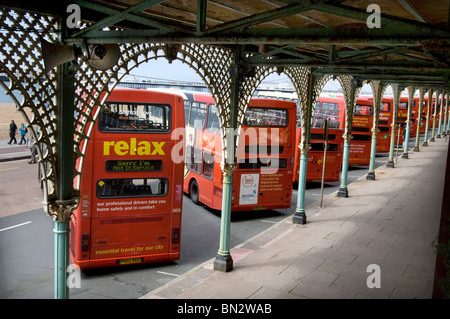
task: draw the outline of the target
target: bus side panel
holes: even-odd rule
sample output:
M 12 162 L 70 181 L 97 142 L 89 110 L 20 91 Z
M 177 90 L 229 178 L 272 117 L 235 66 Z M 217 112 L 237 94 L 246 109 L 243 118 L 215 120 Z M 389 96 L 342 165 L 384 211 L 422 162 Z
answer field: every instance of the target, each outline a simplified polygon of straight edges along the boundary
M 171 215 L 172 217 L 170 233 L 170 252 L 172 253 L 170 256 L 170 260 L 174 260 L 179 259 L 180 255 L 181 229 L 182 214 L 183 194 L 184 170 L 184 162 L 185 154 L 182 154 L 182 157 L 177 159 L 181 161 L 173 166 L 173 184 L 174 182 L 172 197 L 170 201 L 172 205 Z M 178 140 L 175 140 L 174 146 L 180 149 L 186 150 L 185 145 L 185 140 L 184 136 L 178 136 Z M 184 117 L 179 114 L 175 117 L 178 119 L 177 127 L 184 127 Z M 181 99 L 178 103 L 182 103 Z M 180 110 L 180 107 L 175 109 Z
M 70 253 L 70 257 L 73 263 L 78 264 L 81 268 L 81 265 L 88 262 L 89 258 L 89 238 L 91 230 L 90 224 L 92 196 L 92 189 L 91 185 L 93 165 L 92 158 L 93 146 L 93 142 L 90 142 L 87 147 L 85 160 L 84 161 L 82 175 L 78 178 L 81 178 L 80 189 L 80 203 L 76 210 L 73 213 L 70 224 L 71 233 L 69 241 Z M 78 158 L 77 167 L 81 164 Z

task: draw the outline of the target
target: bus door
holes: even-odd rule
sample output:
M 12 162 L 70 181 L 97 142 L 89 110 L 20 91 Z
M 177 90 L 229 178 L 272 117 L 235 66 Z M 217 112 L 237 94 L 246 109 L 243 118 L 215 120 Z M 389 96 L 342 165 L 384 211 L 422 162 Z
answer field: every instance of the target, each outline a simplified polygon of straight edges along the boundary
M 233 177 L 233 211 L 252 210 L 261 210 L 283 208 L 289 208 L 291 204 L 295 141 L 296 107 L 295 102 L 264 99 L 252 99 L 245 114 L 239 138 L 238 159 L 238 166 Z
M 366 166 L 370 165 L 371 139 L 372 134 L 371 129 L 373 125 L 373 103 L 368 98 L 360 97 L 357 100 L 352 123 L 352 138 L 350 142 L 349 159 L 349 165 L 354 166 Z
M 180 242 L 182 199 L 183 158 L 172 160 L 172 148 L 176 145 L 182 148 L 183 134 L 170 134 L 176 129 L 182 129 L 184 125 L 183 99 L 177 95 L 130 89 L 116 89 L 111 94 L 104 109 L 100 110 L 86 154 L 84 170 L 81 176 L 81 202 L 71 222 L 71 260 L 83 268 L 112 266 L 173 260 L 180 259 Z

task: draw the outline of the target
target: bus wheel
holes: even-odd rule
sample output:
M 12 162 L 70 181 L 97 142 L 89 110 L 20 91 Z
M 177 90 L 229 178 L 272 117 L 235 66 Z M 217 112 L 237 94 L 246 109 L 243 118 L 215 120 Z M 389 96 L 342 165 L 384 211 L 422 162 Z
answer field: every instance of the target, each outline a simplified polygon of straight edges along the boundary
M 199 191 L 198 184 L 195 179 L 191 181 L 189 190 L 190 194 L 190 197 L 193 203 L 197 205 L 199 204 Z

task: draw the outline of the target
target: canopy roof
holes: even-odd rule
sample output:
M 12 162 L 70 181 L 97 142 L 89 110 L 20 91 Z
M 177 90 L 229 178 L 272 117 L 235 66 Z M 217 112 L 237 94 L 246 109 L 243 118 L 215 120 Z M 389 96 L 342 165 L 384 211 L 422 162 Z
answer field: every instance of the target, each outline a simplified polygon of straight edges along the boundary
M 33 1 L 0 1 L 6 6 L 60 16 L 64 19 L 68 17 L 67 6 L 71 3 L 79 4 L 81 11 L 82 29 L 71 29 L 66 43 L 139 43 L 144 42 L 167 43 L 194 43 L 232 47 L 238 44 L 246 45 L 246 50 L 252 54 L 246 63 L 251 65 L 300 66 L 315 67 L 314 72 L 332 74 L 349 74 L 362 79 L 387 81 L 425 87 L 449 89 L 450 55 L 449 0 L 363 0 L 349 1 L 333 0 L 329 1 L 317 0 L 256 0 L 248 1 L 226 0 L 101 0 L 97 1 L 77 0 L 58 3 L 41 3 Z M 381 11 L 379 21 L 375 16 L 373 4 L 377 5 Z

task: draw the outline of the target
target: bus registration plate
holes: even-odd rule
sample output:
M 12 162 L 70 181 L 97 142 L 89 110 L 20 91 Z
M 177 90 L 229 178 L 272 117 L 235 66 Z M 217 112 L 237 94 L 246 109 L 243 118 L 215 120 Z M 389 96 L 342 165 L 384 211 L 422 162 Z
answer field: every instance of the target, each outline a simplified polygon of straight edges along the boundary
M 118 263 L 121 265 L 130 264 L 139 263 L 143 262 L 143 258 L 130 258 L 128 259 L 124 259 L 118 260 Z
M 253 206 L 253 210 L 266 210 L 267 208 L 267 206 Z

